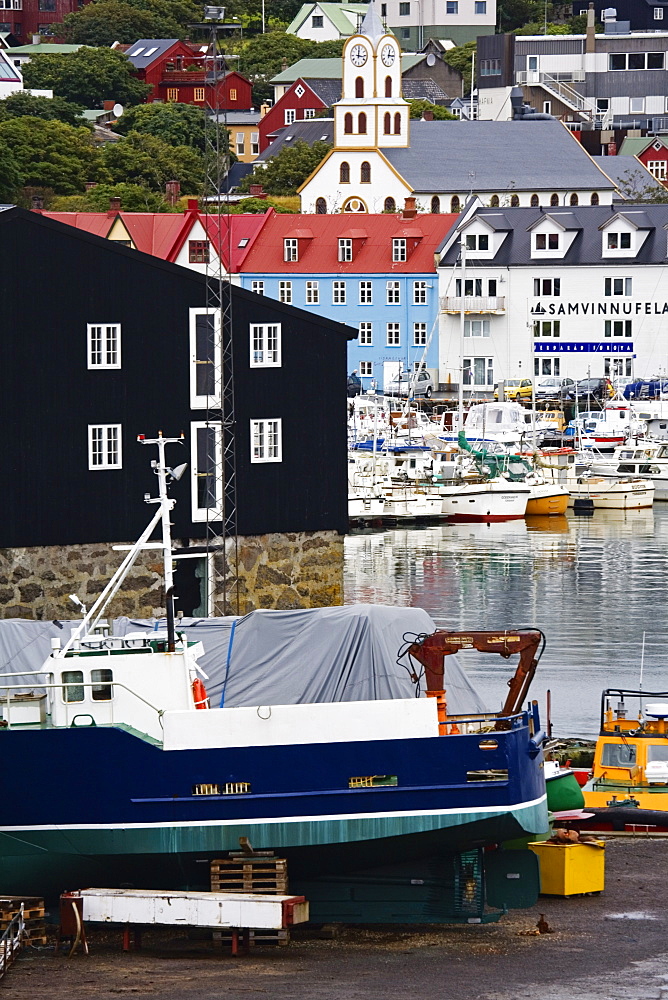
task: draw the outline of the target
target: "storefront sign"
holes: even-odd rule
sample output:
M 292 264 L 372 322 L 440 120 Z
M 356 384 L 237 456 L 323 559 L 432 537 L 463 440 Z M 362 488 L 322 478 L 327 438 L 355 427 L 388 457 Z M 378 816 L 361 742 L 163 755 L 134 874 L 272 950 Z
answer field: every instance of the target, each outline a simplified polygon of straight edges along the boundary
M 634 354 L 633 341 L 618 341 L 608 340 L 601 342 L 593 342 L 577 343 L 555 340 L 551 342 L 534 342 L 534 353 L 593 353 L 616 354 Z
M 611 300 L 606 302 L 571 303 L 551 302 L 546 306 L 537 303 L 531 311 L 531 315 L 538 316 L 554 316 L 577 315 L 581 316 L 650 315 L 660 315 L 668 313 L 668 302 L 641 302 L 615 301 Z

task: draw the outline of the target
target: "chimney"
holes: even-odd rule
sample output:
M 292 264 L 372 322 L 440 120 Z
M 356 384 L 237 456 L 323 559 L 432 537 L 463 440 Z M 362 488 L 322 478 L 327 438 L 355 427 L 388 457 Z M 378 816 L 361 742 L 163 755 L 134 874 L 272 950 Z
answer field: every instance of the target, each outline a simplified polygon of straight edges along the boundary
M 175 206 L 180 196 L 180 182 L 173 180 L 166 183 L 165 198 L 166 202 L 172 206 Z
M 112 197 L 109 201 L 109 207 L 108 214 L 113 215 L 121 210 L 121 197 Z
M 269 104 L 265 102 L 260 107 L 260 113 L 262 119 L 268 112 L 270 108 Z
M 88 182 L 85 182 L 85 188 L 86 192 L 92 190 L 97 186 L 97 182 L 90 181 L 86 181 Z
M 590 3 L 588 8 L 587 15 L 586 40 L 586 45 L 585 49 L 586 53 L 594 53 L 596 48 L 595 39 L 595 11 L 594 4 Z
M 33 195 L 31 199 L 31 205 L 32 211 L 41 212 L 44 208 L 44 199 L 42 195 Z
M 267 194 L 265 193 L 261 184 L 251 184 L 249 190 L 249 196 L 261 199 L 267 199 Z
M 607 156 L 617 156 L 617 143 L 614 141 L 609 141 L 607 148 Z
M 41 35 L 38 33 L 36 33 L 32 35 L 32 44 L 37 45 L 41 43 Z
M 402 214 L 402 218 L 405 220 L 413 220 L 417 215 L 416 200 L 414 196 L 405 197 L 405 205 Z
M 429 108 L 425 108 L 422 114 L 422 122 L 433 122 L 434 118 L 434 112 L 429 110 Z
M 186 212 L 192 212 L 197 213 L 199 210 L 199 206 L 198 199 L 194 198 L 189 198 L 187 201 L 187 205 Z

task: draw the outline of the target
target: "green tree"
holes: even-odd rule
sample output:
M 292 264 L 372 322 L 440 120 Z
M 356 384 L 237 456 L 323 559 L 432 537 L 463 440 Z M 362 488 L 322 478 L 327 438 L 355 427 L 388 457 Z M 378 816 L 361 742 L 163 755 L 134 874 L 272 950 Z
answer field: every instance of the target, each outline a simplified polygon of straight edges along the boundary
M 64 32 L 68 42 L 97 46 L 109 46 L 114 41 L 133 43 L 139 38 L 162 38 L 185 37 L 188 33 L 188 24 L 202 19 L 201 10 L 189 0 L 94 0 L 81 9 L 64 16 Z
M 465 93 L 469 93 L 471 88 L 472 59 L 476 49 L 476 42 L 472 41 L 460 46 L 456 47 L 447 51 L 443 56 L 444 60 L 454 69 L 461 73 L 463 77 Z
M 178 208 L 174 209 L 165 201 L 163 195 L 139 184 L 121 183 L 113 185 L 101 183 L 84 194 L 57 198 L 52 201 L 50 209 L 54 211 L 102 212 L 108 211 L 110 199 L 116 197 L 120 198 L 122 210 L 130 212 L 145 212 L 164 213 L 180 211 Z
M 98 177 L 99 155 L 93 143 L 90 130 L 86 128 L 75 128 L 57 121 L 49 121 L 32 117 L 10 119 L 0 122 L 0 142 L 9 147 L 24 184 L 39 187 L 49 187 L 59 194 L 73 194 L 84 190 L 85 182 Z
M 174 102 L 165 104 L 154 103 L 135 106 L 124 113 L 115 126 L 115 131 L 124 134 L 134 132 L 156 136 L 171 145 L 189 146 L 203 151 L 205 143 L 203 110 L 195 106 Z
M 279 31 L 271 31 L 244 41 L 243 47 L 239 49 L 239 69 L 254 85 L 254 99 L 257 104 L 272 97 L 272 89 L 268 82 L 283 69 L 284 62 L 288 67 L 302 58 L 329 58 L 340 57 L 344 42 L 340 40 L 318 43 Z
M 156 136 L 132 132 L 122 141 L 106 144 L 101 154 L 101 163 L 113 183 L 139 184 L 153 191 L 164 191 L 167 181 L 176 180 L 180 181 L 182 194 L 196 194 L 201 190 L 203 179 L 203 158 L 200 152 L 188 146 L 172 146 Z
M 233 214 L 261 214 L 266 213 L 269 208 L 273 208 L 279 214 L 295 214 L 292 209 L 269 198 L 265 199 L 250 197 L 242 200 L 235 205 Z
M 20 170 L 19 165 L 9 145 L 0 135 L 0 163 L 3 167 L 0 171 L 0 203 L 14 203 L 17 197 L 19 189 L 23 184 L 23 176 Z
M 52 89 L 55 95 L 73 103 L 89 108 L 100 107 L 104 100 L 112 99 L 128 106 L 141 102 L 150 91 L 150 87 L 140 82 L 131 73 L 132 66 L 126 56 L 118 51 L 105 48 L 83 47 L 77 51 L 66 55 L 37 54 L 23 67 L 24 83 L 27 88 Z
M 276 156 L 270 158 L 264 167 L 258 167 L 242 180 L 239 187 L 242 192 L 250 191 L 250 184 L 261 184 L 266 192 L 271 195 L 294 195 L 298 188 L 317 167 L 331 148 L 330 144 L 323 142 L 316 142 L 312 147 L 300 139 L 291 147 L 284 146 Z
M 0 121 L 18 117 L 34 117 L 49 120 L 56 120 L 72 126 L 84 126 L 88 123 L 80 117 L 84 108 L 58 97 L 49 98 L 33 95 L 26 91 L 19 91 L 0 101 Z
M 623 176 L 618 181 L 618 189 L 625 199 L 630 202 L 659 204 L 668 203 L 668 190 L 658 181 L 648 178 L 645 170 L 633 169 L 633 159 L 629 157 L 629 165 Z
M 423 99 L 408 100 L 410 110 L 409 114 L 411 119 L 418 119 L 422 118 L 424 111 L 431 111 L 435 120 L 458 120 L 456 116 L 452 114 L 445 108 L 439 105 L 433 104 L 427 100 Z

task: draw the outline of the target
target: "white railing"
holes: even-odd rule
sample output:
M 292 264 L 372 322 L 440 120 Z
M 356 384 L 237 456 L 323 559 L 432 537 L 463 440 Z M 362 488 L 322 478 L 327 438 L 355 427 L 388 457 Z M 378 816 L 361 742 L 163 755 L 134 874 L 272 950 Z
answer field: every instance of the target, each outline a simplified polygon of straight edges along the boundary
M 18 955 L 22 947 L 25 930 L 24 915 L 24 904 L 21 902 L 19 912 L 10 922 L 0 937 L 0 979 L 2 979 L 11 965 Z
M 464 312 L 481 313 L 505 311 L 505 296 L 466 296 L 463 301 Z M 441 309 L 446 312 L 459 312 L 462 308 L 462 298 L 459 296 L 446 296 L 441 298 Z
M 551 79 L 561 83 L 579 83 L 585 81 L 585 75 L 583 71 L 572 71 L 570 72 L 556 73 L 551 75 Z M 547 75 L 536 71 L 521 71 L 516 74 L 518 84 L 537 84 L 547 77 Z

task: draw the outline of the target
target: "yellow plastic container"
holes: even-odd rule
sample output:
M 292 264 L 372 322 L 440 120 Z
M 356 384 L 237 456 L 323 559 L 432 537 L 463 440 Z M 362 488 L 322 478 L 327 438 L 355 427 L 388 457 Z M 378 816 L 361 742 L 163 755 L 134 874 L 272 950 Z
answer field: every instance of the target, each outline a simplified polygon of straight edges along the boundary
M 589 843 L 557 844 L 545 842 L 532 842 L 527 845 L 539 858 L 541 894 L 548 895 L 568 896 L 603 891 L 604 887 L 605 858 L 604 841 L 598 841 Z

